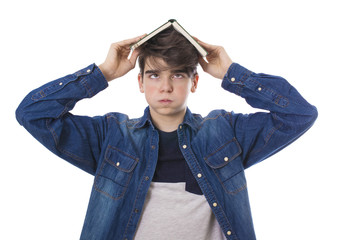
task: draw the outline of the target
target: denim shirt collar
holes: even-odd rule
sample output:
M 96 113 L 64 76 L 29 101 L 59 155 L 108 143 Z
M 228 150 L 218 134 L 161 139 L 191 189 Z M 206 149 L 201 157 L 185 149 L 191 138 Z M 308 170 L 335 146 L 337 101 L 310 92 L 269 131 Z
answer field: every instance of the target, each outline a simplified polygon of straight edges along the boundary
M 147 123 L 151 123 L 149 124 L 154 127 L 154 126 L 151 121 L 151 119 L 149 107 L 148 107 L 144 109 L 144 114 L 141 118 L 140 117 L 138 122 L 134 124 L 134 128 L 140 128 L 144 127 Z
M 155 127 L 153 123 L 152 123 L 149 106 L 145 108 L 144 113 L 144 114 L 134 126 L 136 128 L 141 128 L 145 126 L 148 122 L 154 129 Z M 187 107 L 183 122 L 182 124 L 184 124 L 188 125 L 195 130 L 198 124 L 197 123 L 195 120 L 194 116 L 189 109 Z M 196 114 L 195 116 L 197 116 Z

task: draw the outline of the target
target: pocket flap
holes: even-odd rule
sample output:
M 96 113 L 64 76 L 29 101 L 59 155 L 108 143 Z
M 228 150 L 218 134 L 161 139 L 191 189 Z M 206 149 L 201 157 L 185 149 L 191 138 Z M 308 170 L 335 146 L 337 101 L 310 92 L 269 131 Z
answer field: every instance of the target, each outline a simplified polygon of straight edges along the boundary
M 235 138 L 234 138 L 229 141 L 223 145 L 218 148 L 213 152 L 204 158 L 204 159 L 209 166 L 215 169 L 220 168 L 226 165 L 234 159 L 241 154 L 242 150 L 240 145 Z
M 135 167 L 139 159 L 116 148 L 109 145 L 106 151 L 105 156 L 105 160 L 116 168 L 124 172 L 131 172 Z

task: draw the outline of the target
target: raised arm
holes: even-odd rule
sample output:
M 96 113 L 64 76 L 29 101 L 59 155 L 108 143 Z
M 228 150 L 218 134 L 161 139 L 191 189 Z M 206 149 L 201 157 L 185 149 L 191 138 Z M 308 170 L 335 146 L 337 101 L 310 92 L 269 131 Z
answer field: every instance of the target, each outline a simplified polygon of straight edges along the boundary
M 58 79 L 48 83 L 30 92 L 24 99 L 16 110 L 16 117 L 19 123 L 25 127 L 35 138 L 52 152 L 85 171 L 94 174 L 96 170 L 98 160 L 102 150 L 103 141 L 105 140 L 107 125 L 106 117 L 96 117 L 76 116 L 70 113 L 70 112 L 78 101 L 85 98 L 90 98 L 107 87 L 110 80 L 124 75 L 134 67 L 137 56 L 137 51 L 128 59 L 130 45 L 138 40 L 139 37 L 112 44 L 105 62 L 98 67 L 93 64 L 77 72 Z
M 217 78 L 222 79 L 222 87 L 227 90 L 245 99 L 247 103 L 253 107 L 268 110 L 268 113 L 262 112 L 251 114 L 237 114 L 232 112 L 229 116 L 229 122 L 233 127 L 236 137 L 242 148 L 242 154 L 243 164 L 245 168 L 249 167 L 267 158 L 287 146 L 303 134 L 312 126 L 318 115 L 317 109 L 306 101 L 293 86 L 292 86 L 282 77 L 265 74 L 257 74 L 243 67 L 236 63 L 233 63 L 223 47 L 211 45 L 200 41 L 199 42 L 209 53 L 207 58 L 208 63 L 201 58 L 200 63 L 204 71 Z

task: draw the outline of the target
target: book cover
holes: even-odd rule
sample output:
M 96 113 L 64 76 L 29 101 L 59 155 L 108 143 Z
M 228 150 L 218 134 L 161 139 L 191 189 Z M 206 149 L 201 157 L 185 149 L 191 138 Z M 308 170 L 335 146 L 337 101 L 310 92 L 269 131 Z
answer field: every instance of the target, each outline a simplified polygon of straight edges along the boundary
M 182 34 L 198 51 L 201 55 L 202 57 L 206 57 L 207 53 L 208 54 L 206 50 L 186 31 L 175 19 L 170 19 L 170 20 L 153 31 L 149 34 L 147 35 L 131 46 L 131 51 L 132 51 L 153 37 L 162 31 L 171 26 L 173 26 L 175 30 Z

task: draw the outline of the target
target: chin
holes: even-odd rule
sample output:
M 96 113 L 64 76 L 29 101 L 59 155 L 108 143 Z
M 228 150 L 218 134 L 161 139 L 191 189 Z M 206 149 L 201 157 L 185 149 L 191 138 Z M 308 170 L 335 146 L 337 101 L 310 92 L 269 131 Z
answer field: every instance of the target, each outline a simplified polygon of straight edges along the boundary
M 185 112 L 186 110 L 186 108 L 182 108 L 176 109 L 168 107 L 164 107 L 160 108 L 154 108 L 154 112 L 155 110 L 158 114 L 162 115 L 171 116 L 180 114 Z

